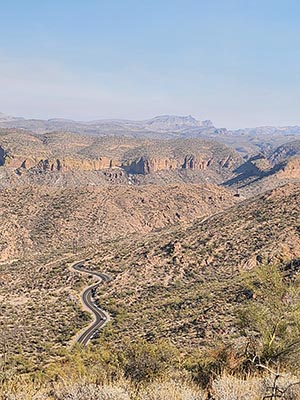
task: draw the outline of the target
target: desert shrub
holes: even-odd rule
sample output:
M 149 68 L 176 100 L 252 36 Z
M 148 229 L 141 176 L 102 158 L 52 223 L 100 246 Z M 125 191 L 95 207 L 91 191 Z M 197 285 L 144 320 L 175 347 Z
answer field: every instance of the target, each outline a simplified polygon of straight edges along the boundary
M 112 382 L 118 380 L 123 377 L 122 354 L 117 351 L 113 348 L 108 347 L 103 344 L 102 347 L 94 346 L 89 346 L 84 349 L 78 345 L 60 361 L 48 366 L 46 372 L 48 379 L 55 382 L 63 380 L 65 382 L 76 381 L 84 379 L 86 383 L 104 384 L 108 382 Z
M 300 345 L 300 286 L 297 280 L 293 281 L 285 278 L 283 273 L 275 265 L 265 265 L 257 268 L 249 273 L 244 275 L 244 288 L 252 293 L 252 297 L 239 306 L 237 313 L 239 320 L 239 326 L 241 330 L 241 334 L 248 338 L 248 359 L 254 360 L 256 364 L 262 363 L 268 365 L 272 364 L 285 365 L 292 365 L 295 369 L 295 363 L 299 365 Z
M 176 348 L 165 342 L 160 342 L 156 344 L 149 343 L 144 340 L 140 340 L 135 343 L 128 345 L 128 347 L 124 349 L 124 354 L 125 358 L 124 363 L 124 368 L 125 376 L 133 381 L 138 383 L 143 382 L 150 382 L 159 377 L 165 376 L 169 373 L 170 369 L 176 365 L 178 353 Z
M 240 367 L 244 360 L 232 346 L 217 342 L 209 348 L 189 355 L 185 361 L 184 366 L 191 374 L 194 381 L 203 388 L 211 387 L 212 381 L 226 372 L 231 373 L 240 371 Z

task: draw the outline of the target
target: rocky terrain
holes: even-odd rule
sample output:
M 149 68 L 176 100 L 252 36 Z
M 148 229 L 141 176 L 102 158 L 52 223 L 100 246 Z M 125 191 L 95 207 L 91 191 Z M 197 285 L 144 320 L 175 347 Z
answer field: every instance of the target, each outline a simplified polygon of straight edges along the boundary
M 47 120 L 35 119 L 28 119 L 10 116 L 0 113 L 0 128 L 5 129 L 20 129 L 31 132 L 42 134 L 53 132 L 66 132 L 84 135 L 106 137 L 116 137 L 160 139 L 189 138 L 199 138 L 213 140 L 231 146 L 245 156 L 249 155 L 254 156 L 258 151 L 269 154 L 277 147 L 288 142 L 299 140 L 300 130 L 300 126 L 284 126 L 280 127 L 268 126 L 231 130 L 223 127 L 219 128 L 214 126 L 213 122 L 209 120 L 200 121 L 191 116 L 162 115 L 143 121 L 117 120 L 76 121 L 64 119 L 51 119 Z
M 120 338 L 143 337 L 151 341 L 167 336 L 178 346 L 211 346 L 216 336 L 233 342 L 240 337 L 236 309 L 244 305 L 242 273 L 270 263 L 286 268 L 300 259 L 299 212 L 300 184 L 290 184 L 243 202 L 225 190 L 213 186 L 200 187 L 189 185 L 168 187 L 165 191 L 155 186 L 134 188 L 118 187 L 88 190 L 52 189 L 45 192 L 37 188 L 28 188 L 21 191 L 4 190 L 1 199 L 1 256 L 2 329 L 13 350 L 15 344 L 14 340 L 17 331 L 24 350 L 34 356 L 39 346 L 40 329 L 49 332 L 46 343 L 66 344 L 84 323 L 86 316 L 79 311 L 76 292 L 86 278 L 77 277 L 65 267 L 64 261 L 87 258 L 86 265 L 95 270 L 104 271 L 113 276 L 113 281 L 98 291 L 98 302 L 113 315 L 113 320 L 101 338 L 116 344 Z M 75 316 L 68 322 L 65 316 L 71 313 Z M 32 335 L 21 336 L 24 329 Z M 54 321 L 51 315 L 55 312 L 57 316 Z M 57 337 L 54 332 L 62 332 Z
M 251 158 L 235 170 L 233 178 L 223 183 L 225 187 L 237 188 L 238 192 L 245 197 L 250 197 L 256 194 L 261 193 L 267 190 L 279 187 L 289 182 L 300 182 L 300 158 L 296 156 L 294 157 L 287 157 L 282 161 L 274 165 L 271 158 L 267 158 L 260 154 Z
M 186 224 L 197 218 L 206 216 L 231 206 L 238 201 L 232 192 L 224 188 L 206 184 L 207 185 L 169 185 L 162 187 L 154 185 L 133 187 L 124 185 L 109 187 L 82 187 L 65 189 L 46 187 L 20 187 L 1 191 L 0 208 L 1 223 L 0 228 L 0 260 L 14 259 L 25 254 L 34 257 L 39 254 L 73 251 L 73 246 L 84 248 L 91 246 L 98 246 L 102 242 L 136 233 L 143 234 L 171 225 Z
M 131 356 L 129 342 L 137 346 L 136 352 L 148 351 L 154 359 L 151 374 L 158 359 L 165 363 L 164 339 L 179 352 L 176 360 L 181 359 L 180 373 L 208 384 L 207 370 L 219 374 L 224 371 L 250 371 L 249 359 L 258 356 L 267 362 L 277 362 L 287 368 L 298 363 L 289 353 L 296 340 L 294 335 L 300 301 L 298 270 L 300 257 L 299 214 L 300 174 L 299 142 L 295 139 L 297 128 L 289 137 L 286 130 L 231 132 L 214 128 L 210 121 L 199 122 L 191 117 L 160 117 L 141 123 L 126 121 L 97 121 L 88 127 L 99 126 L 105 132 L 72 132 L 73 121 L 50 121 L 47 126 L 41 121 L 30 121 L 31 131 L 27 127 L 27 120 L 0 117 L 0 134 L 0 301 L 0 363 L 9 357 L 10 376 L 21 376 L 47 370 L 54 380 L 55 369 L 68 364 L 73 369 L 97 356 L 96 364 L 113 376 L 127 373 L 127 363 Z M 111 314 L 112 320 L 91 344 L 91 353 L 83 349 L 68 351 L 78 332 L 88 324 L 91 316 L 82 310 L 79 300 L 80 291 L 92 282 L 90 277 L 77 274 L 70 269 L 71 263 L 83 259 L 87 267 L 108 273 L 113 281 L 99 287 L 95 294 L 97 303 Z M 66 124 L 66 131 L 54 131 L 50 126 Z M 110 129 L 113 123 L 117 130 L 106 136 L 105 129 Z M 136 133 L 117 135 L 125 129 Z M 98 370 L 92 378 L 100 379 Z M 178 360 L 171 363 L 178 368 Z M 135 370 L 149 370 L 144 366 Z
M 299 273 L 300 245 L 300 212 L 299 207 L 300 183 L 287 185 L 236 205 L 203 221 L 196 221 L 186 227 L 170 228 L 135 241 L 127 240 L 105 244 L 89 261 L 91 267 L 100 269 L 114 276 L 113 282 L 98 293 L 98 300 L 115 318 L 108 333 L 109 337 L 117 341 L 122 331 L 122 337 L 142 336 L 152 340 L 167 337 L 179 347 L 197 346 L 210 347 L 215 340 L 221 340 L 233 343 L 241 340 L 237 309 L 241 310 L 245 304 L 255 297 L 253 293 L 243 292 L 242 276 L 249 271 L 268 265 L 276 265 L 288 272 L 294 262 L 295 267 L 291 272 L 295 280 Z
M 161 140 L 121 137 L 98 137 L 59 132 L 40 134 L 12 129 L 0 131 L 0 187 L 6 188 L 32 184 L 64 187 L 69 186 L 73 187 L 90 184 L 94 186 L 159 184 L 163 185 L 188 183 L 199 184 L 205 183 L 222 184 L 235 190 L 239 189 L 242 194 L 247 197 L 298 179 L 299 175 L 297 159 L 291 161 L 291 157 L 297 157 L 299 153 L 299 141 L 292 141 L 280 146 L 271 152 L 261 153 L 251 156 L 252 151 L 243 159 L 240 153 L 228 146 L 211 140 L 198 138 Z
M 297 141 L 292 141 L 288 143 L 285 143 L 277 148 L 272 154 L 270 154 L 269 158 L 272 164 L 277 164 L 284 161 L 288 158 L 300 155 L 300 140 L 295 140 Z
M 165 179 L 166 183 L 190 181 L 197 183 L 207 182 L 218 183 L 222 182 L 226 177 L 230 177 L 234 168 L 241 164 L 242 158 L 238 153 L 227 146 L 203 139 L 151 140 L 120 138 L 99 138 L 72 134 L 54 133 L 42 135 L 24 132 L 19 130 L 3 131 L 0 137 L 0 158 L 2 166 L 0 170 L 0 186 L 7 187 L 18 184 L 43 183 L 64 186 L 77 185 L 89 183 L 99 185 L 115 183 L 132 184 L 141 182 L 146 183 L 144 176 L 157 173 L 171 173 L 170 177 Z

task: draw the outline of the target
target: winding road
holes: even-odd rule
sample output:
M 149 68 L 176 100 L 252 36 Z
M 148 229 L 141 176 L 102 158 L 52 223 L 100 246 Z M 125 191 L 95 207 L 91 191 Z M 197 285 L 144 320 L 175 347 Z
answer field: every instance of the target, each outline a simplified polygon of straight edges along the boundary
M 101 309 L 97 306 L 94 299 L 94 295 L 95 291 L 99 285 L 103 282 L 108 282 L 112 279 L 108 275 L 101 273 L 95 272 L 85 268 L 83 262 L 76 262 L 71 268 L 76 271 L 81 273 L 85 273 L 93 276 L 100 279 L 96 283 L 90 286 L 85 289 L 82 295 L 82 300 L 84 304 L 94 316 L 94 322 L 77 338 L 77 342 L 85 346 L 87 345 L 89 341 L 93 338 L 98 331 L 106 325 L 110 318 L 108 313 Z

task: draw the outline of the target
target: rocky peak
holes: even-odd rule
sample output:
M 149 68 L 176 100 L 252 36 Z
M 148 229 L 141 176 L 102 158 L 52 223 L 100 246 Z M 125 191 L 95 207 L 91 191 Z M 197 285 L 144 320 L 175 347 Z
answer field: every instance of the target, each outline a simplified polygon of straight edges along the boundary
M 212 121 L 210 120 L 203 120 L 205 121 L 201 121 L 201 125 L 204 127 L 212 127 L 214 126 Z
M 161 129 L 174 130 L 185 127 L 196 127 L 203 126 L 202 123 L 190 115 L 186 116 L 164 115 L 162 116 L 158 116 L 147 121 L 145 121 L 146 126 L 157 129 Z

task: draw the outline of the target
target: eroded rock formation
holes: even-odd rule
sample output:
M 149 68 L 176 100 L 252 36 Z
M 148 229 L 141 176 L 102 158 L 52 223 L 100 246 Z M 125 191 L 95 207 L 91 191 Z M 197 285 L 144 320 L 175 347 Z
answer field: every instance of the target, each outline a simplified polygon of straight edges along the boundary
M 230 168 L 232 163 L 231 158 L 217 160 L 204 156 L 186 155 L 183 159 L 161 158 L 149 158 L 143 156 L 135 160 L 122 162 L 106 157 L 101 157 L 97 159 L 85 159 L 65 158 L 61 159 L 55 158 L 36 158 L 8 157 L 6 160 L 5 165 L 10 168 L 14 168 L 19 174 L 32 170 L 44 172 L 94 171 L 97 171 L 116 168 L 121 168 L 130 174 L 141 174 L 145 175 L 161 171 L 185 169 L 186 170 L 205 170 L 213 165 L 217 165 L 222 168 Z M 4 165 L 4 150 L 0 151 L 0 165 Z

